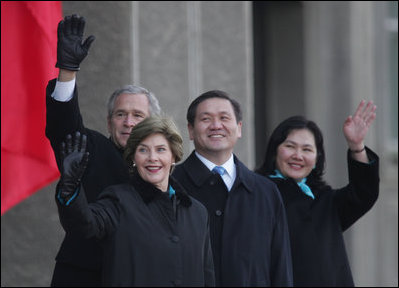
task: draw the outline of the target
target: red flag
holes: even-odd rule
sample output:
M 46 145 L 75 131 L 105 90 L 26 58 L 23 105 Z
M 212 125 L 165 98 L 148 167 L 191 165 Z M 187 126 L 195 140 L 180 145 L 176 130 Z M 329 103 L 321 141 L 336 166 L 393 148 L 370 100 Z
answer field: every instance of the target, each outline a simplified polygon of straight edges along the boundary
M 48 140 L 45 136 L 45 121 L 46 117 L 45 98 L 45 90 L 48 80 L 57 77 L 56 61 L 57 29 L 58 22 L 62 19 L 62 10 L 61 1 L 9 1 L 5 2 L 1 1 L 1 8 L 1 215 L 10 208 L 58 178 L 59 174 L 52 149 Z

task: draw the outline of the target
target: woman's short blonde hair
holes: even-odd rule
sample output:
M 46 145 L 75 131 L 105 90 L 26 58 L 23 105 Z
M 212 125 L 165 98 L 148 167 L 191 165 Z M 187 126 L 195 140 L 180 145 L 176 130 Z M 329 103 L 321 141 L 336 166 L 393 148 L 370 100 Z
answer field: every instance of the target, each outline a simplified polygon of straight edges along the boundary
M 162 116 L 152 116 L 145 119 L 141 122 L 136 125 L 132 130 L 128 140 L 125 148 L 124 157 L 130 167 L 132 167 L 135 152 L 139 144 L 146 138 L 151 135 L 156 134 L 161 134 L 165 137 L 168 142 L 176 163 L 182 159 L 183 155 L 183 140 L 181 135 L 176 125 L 172 119 L 168 117 Z

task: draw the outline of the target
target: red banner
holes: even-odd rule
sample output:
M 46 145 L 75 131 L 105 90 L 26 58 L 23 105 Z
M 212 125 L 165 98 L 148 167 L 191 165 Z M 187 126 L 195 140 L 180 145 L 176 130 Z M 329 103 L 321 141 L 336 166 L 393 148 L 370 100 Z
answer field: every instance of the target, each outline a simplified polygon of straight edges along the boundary
M 56 61 L 57 27 L 58 23 L 62 18 L 62 7 L 60 1 L 1 1 L 1 8 L 1 215 L 15 205 L 58 178 L 59 174 L 52 149 L 48 140 L 45 136 L 45 121 L 46 117 L 45 98 L 45 91 L 47 83 L 50 79 L 57 77 Z

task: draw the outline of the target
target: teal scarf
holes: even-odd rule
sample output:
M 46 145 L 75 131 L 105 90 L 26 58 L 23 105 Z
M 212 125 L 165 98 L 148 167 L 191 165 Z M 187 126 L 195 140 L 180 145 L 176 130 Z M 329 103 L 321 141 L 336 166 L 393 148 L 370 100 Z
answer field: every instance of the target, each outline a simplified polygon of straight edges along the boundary
M 304 193 L 313 199 L 315 198 L 310 188 L 306 183 L 307 178 L 305 176 L 300 182 L 296 182 L 297 184 Z M 287 179 L 279 172 L 281 171 L 275 170 L 275 175 L 269 175 L 270 178 L 276 178 Z
M 169 187 L 169 196 L 171 199 L 174 194 L 175 196 L 175 191 L 171 185 Z

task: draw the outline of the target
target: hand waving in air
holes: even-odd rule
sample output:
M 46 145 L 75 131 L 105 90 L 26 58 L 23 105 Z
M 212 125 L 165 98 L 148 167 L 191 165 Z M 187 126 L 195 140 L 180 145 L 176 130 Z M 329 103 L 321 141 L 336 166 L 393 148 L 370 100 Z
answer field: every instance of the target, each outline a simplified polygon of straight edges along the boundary
M 81 136 L 80 132 L 76 132 L 74 137 L 67 135 L 66 139 L 66 143 L 62 142 L 61 145 L 61 152 L 62 166 L 61 177 L 59 185 L 59 200 L 64 203 L 67 203 L 70 198 L 74 195 L 80 185 L 81 179 L 86 169 L 89 157 L 89 152 L 86 151 L 87 136 L 85 134 Z
M 371 100 L 366 104 L 363 99 L 358 106 L 353 117 L 352 115 L 348 116 L 344 123 L 343 128 L 344 135 L 348 144 L 350 150 L 355 153 L 359 153 L 364 150 L 364 140 L 371 125 L 376 117 L 376 112 L 375 114 L 376 107 Z
M 87 55 L 90 47 L 95 38 L 93 35 L 89 36 L 84 42 L 83 40 L 83 36 L 85 24 L 85 19 L 75 14 L 71 16 L 66 16 L 64 20 L 60 21 L 57 32 L 58 33 L 57 52 L 57 60 L 56 67 L 72 71 L 79 71 L 80 69 L 79 65 Z

